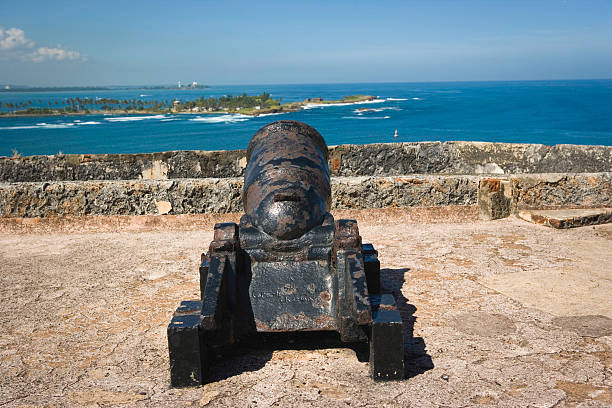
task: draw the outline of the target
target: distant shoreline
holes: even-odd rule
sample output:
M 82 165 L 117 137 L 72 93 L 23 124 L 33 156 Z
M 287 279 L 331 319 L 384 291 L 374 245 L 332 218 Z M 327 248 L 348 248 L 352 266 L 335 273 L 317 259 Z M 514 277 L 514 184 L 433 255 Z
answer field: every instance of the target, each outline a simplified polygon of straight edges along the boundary
M 141 90 L 145 91 L 152 90 L 201 90 L 210 88 L 210 85 L 183 86 L 179 88 L 178 86 L 170 86 L 161 85 L 157 86 L 145 86 L 141 87 L 135 86 L 134 87 L 130 86 L 89 86 L 81 87 L 77 86 L 73 87 L 10 87 L 8 88 L 4 87 L 0 88 L 0 93 L 6 93 L 51 92 L 83 91 L 100 91 L 133 90 Z
M 61 111 L 51 108 L 29 108 L 28 110 L 8 112 L 4 113 L 0 112 L 0 118 L 5 117 L 44 117 L 67 116 L 113 115 L 172 114 L 191 114 L 195 115 L 204 114 L 210 115 L 211 114 L 221 115 L 226 114 L 241 114 L 256 117 L 260 115 L 279 113 L 288 113 L 319 106 L 367 103 L 376 100 L 375 96 L 367 95 L 351 95 L 338 100 L 324 100 L 321 98 L 308 98 L 302 102 L 292 102 L 284 104 L 272 105 L 267 107 L 228 109 L 205 110 L 190 108 L 183 108 L 181 104 L 176 105 L 172 108 L 156 109 L 151 108 L 137 109 L 88 110 L 70 111 Z M 40 112 L 30 110 L 40 109 Z

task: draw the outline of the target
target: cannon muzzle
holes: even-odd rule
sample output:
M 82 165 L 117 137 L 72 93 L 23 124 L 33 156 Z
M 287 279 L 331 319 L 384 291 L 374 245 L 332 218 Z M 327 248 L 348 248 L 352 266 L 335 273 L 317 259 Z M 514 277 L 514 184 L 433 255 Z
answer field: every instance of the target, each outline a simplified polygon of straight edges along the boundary
M 316 226 L 321 225 L 331 203 L 331 192 L 329 170 L 327 163 L 328 153 L 327 145 L 318 131 L 306 124 L 295 121 L 277 121 L 261 128 L 253 137 L 248 147 L 243 196 L 245 211 L 251 217 L 252 223 L 269 235 L 281 240 L 288 240 L 298 238 Z

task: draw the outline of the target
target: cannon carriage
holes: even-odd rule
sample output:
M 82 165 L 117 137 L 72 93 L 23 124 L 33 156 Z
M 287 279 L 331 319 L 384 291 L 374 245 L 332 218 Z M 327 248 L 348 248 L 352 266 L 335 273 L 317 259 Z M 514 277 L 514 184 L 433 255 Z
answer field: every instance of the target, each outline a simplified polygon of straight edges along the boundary
M 243 197 L 245 212 L 238 223 L 222 223 L 216 225 L 208 253 L 203 254 L 200 269 L 201 301 L 182 301 L 168 327 L 171 386 L 195 386 L 206 382 L 209 363 L 217 349 L 240 343 L 264 333 L 324 331 L 335 331 L 344 343 L 369 342 L 370 375 L 376 380 L 402 379 L 404 374 L 402 323 L 392 295 L 381 294 L 380 267 L 376 251 L 371 244 L 362 244 L 356 220 L 335 220 L 330 212 L 331 194 L 327 146 L 322 136 L 312 127 L 296 121 L 278 121 L 263 127 L 254 135 L 248 146 Z

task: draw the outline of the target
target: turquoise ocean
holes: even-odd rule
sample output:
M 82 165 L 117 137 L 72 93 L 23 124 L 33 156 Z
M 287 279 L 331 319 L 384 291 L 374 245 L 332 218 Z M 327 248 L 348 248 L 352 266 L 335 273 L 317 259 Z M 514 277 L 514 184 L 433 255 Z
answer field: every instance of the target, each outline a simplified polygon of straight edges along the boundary
M 193 90 L 161 89 L 125 89 L 93 91 L 47 92 L 1 92 L 0 98 L 5 112 L 4 104 L 32 101 L 32 106 L 45 107 L 58 101 L 60 106 L 69 98 L 103 98 L 153 100 L 192 100 L 204 96 L 238 95 L 244 92 L 253 95 L 269 92 L 274 99 L 282 98 L 282 102 L 301 101 L 310 97 L 321 97 L 328 100 L 339 99 L 346 95 L 365 94 L 376 96 L 376 100 L 368 103 L 330 106 L 313 106 L 298 112 L 254 117 L 228 114 L 100 115 L 29 117 L 0 117 L 0 156 L 11 156 L 14 150 L 23 155 L 70 153 L 131 153 L 176 150 L 215 150 L 244 149 L 257 129 L 270 122 L 283 119 L 302 121 L 316 128 L 324 137 L 329 145 L 427 141 L 479 141 L 517 143 L 612 145 L 612 80 L 581 80 L 574 81 L 447 82 L 429 83 L 378 83 L 214 86 L 210 88 Z

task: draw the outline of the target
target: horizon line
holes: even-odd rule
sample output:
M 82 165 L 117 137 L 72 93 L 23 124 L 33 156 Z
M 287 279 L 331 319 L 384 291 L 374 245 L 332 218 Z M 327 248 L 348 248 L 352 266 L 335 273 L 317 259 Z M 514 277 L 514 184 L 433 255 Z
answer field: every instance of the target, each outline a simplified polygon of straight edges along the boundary
M 612 76 L 607 78 L 576 78 L 570 79 L 566 78 L 552 79 L 507 79 L 485 80 L 442 80 L 420 81 L 386 81 L 344 82 L 293 82 L 275 83 L 271 82 L 223 84 L 201 83 L 202 86 L 214 87 L 233 86 L 265 86 L 302 85 L 338 85 L 361 84 L 413 84 L 436 83 L 477 83 L 500 82 L 558 82 L 581 81 L 603 81 L 612 80 Z M 83 88 L 92 87 L 132 87 L 171 86 L 177 84 L 174 82 L 169 83 L 139 84 L 108 84 L 104 85 L 100 84 L 90 85 L 28 85 L 4 83 L 0 84 L 1 87 L 9 86 L 14 87 L 39 88 L 66 88 L 79 87 Z M 184 89 L 190 89 L 186 85 Z

